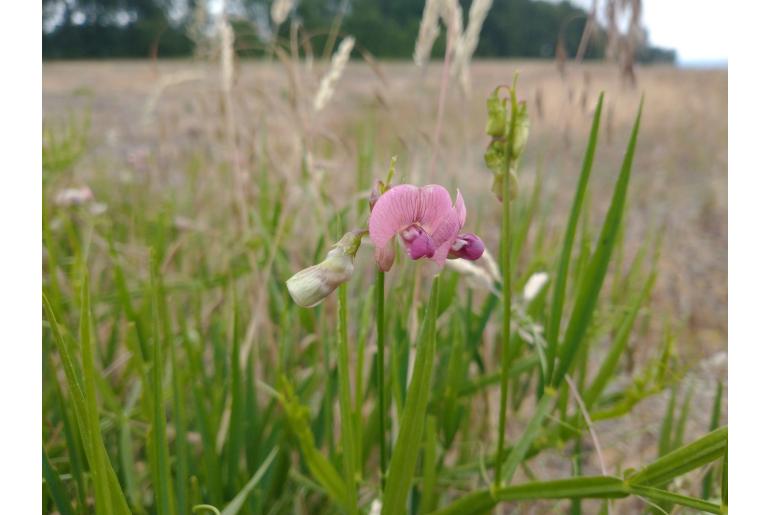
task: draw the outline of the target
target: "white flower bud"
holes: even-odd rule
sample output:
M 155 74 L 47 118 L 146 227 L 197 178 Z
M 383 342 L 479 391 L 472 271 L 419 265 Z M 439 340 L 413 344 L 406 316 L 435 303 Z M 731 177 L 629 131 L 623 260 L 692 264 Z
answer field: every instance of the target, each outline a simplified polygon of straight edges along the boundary
M 535 272 L 527 281 L 523 290 L 523 298 L 525 302 L 529 302 L 536 297 L 548 280 L 548 274 L 544 272 Z
M 361 241 L 364 231 L 349 232 L 335 245 L 322 262 L 302 270 L 295 274 L 285 282 L 293 300 L 299 305 L 307 308 L 314 307 L 335 290 L 338 286 L 352 277 L 354 266 L 353 262 Z

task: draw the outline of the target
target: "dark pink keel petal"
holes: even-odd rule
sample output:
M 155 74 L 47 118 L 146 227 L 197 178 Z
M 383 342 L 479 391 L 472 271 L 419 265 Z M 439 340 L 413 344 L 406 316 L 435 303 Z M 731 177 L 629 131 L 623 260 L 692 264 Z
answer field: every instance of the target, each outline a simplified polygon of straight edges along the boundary
M 416 260 L 425 257 L 432 258 L 436 249 L 435 245 L 431 237 L 417 224 L 413 224 L 401 232 L 402 241 L 403 240 L 410 258 Z
M 449 253 L 449 258 L 461 258 L 469 260 L 477 260 L 483 255 L 485 247 L 483 242 L 477 235 L 470 233 L 466 233 L 458 236 L 451 246 L 451 249 Z

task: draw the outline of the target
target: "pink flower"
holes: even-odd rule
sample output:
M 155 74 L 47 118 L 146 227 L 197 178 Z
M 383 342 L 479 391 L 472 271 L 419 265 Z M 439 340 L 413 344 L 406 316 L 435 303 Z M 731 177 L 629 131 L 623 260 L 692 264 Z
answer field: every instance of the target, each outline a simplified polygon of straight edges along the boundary
M 369 221 L 369 234 L 376 248 L 375 256 L 380 269 L 385 271 L 389 270 L 394 258 L 394 251 L 391 242 L 396 235 L 400 236 L 410 258 L 415 260 L 425 257 L 431 259 L 442 267 L 447 258 L 462 258 L 472 260 L 478 259 L 484 253 L 484 244 L 478 236 L 470 233 L 459 234 L 466 219 L 466 210 L 462 196 L 458 190 L 454 206 L 446 189 L 438 185 L 428 185 L 421 188 L 413 185 L 399 185 L 385 192 L 374 204 Z

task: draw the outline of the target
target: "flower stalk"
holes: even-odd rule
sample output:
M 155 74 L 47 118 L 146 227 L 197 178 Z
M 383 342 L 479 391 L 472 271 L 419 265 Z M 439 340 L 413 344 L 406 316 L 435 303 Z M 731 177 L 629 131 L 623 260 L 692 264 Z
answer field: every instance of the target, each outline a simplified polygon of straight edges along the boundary
M 510 353 L 511 298 L 511 222 L 510 218 L 511 190 L 510 186 L 511 176 L 509 172 L 512 156 L 515 137 L 517 106 L 514 81 L 510 94 L 508 127 L 506 132 L 504 157 L 501 172 L 503 176 L 501 240 L 501 260 L 503 279 L 502 300 L 502 354 L 498 435 L 495 471 L 495 489 L 500 488 L 501 484 L 504 453 L 505 433 L 509 383 Z

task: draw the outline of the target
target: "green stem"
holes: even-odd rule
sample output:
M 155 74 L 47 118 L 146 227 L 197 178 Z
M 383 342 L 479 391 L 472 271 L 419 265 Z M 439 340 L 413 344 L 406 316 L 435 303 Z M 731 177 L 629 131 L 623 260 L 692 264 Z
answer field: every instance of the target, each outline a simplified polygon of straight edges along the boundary
M 495 472 L 495 487 L 500 488 L 502 467 L 504 456 L 504 448 L 510 361 L 509 357 L 510 349 L 511 290 L 511 267 L 510 202 L 510 170 L 516 118 L 516 99 L 512 88 L 511 93 L 511 110 L 506 140 L 503 169 L 503 204 L 501 244 L 501 264 L 503 276 L 502 326 L 502 343 L 501 390 L 500 399 L 497 454 Z
M 384 291 L 384 271 L 377 270 L 375 298 L 376 299 L 377 355 L 376 365 L 377 367 L 377 377 L 378 399 L 380 455 L 380 472 L 381 488 L 384 492 L 387 466 L 386 429 L 386 409 L 384 376 L 384 344 L 385 340 Z
M 337 343 L 338 371 L 340 398 L 340 409 L 342 429 L 342 444 L 344 475 L 347 492 L 348 512 L 352 514 L 357 513 L 357 496 L 355 475 L 356 467 L 356 449 L 351 401 L 349 370 L 348 339 L 347 328 L 347 285 L 343 283 L 338 288 L 338 314 Z

